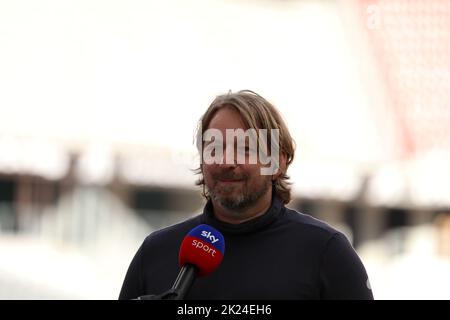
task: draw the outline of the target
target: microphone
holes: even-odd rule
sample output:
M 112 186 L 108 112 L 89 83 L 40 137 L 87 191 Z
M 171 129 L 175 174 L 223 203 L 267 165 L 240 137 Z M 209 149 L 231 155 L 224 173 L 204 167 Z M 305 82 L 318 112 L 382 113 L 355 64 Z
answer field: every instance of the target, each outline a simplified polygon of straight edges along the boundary
M 186 235 L 181 244 L 179 252 L 179 264 L 181 269 L 171 289 L 161 295 L 140 296 L 137 300 L 181 300 L 185 298 L 197 277 L 205 277 L 217 269 L 222 261 L 225 249 L 225 244 L 223 235 L 217 229 L 205 224 L 201 224 L 194 228 Z

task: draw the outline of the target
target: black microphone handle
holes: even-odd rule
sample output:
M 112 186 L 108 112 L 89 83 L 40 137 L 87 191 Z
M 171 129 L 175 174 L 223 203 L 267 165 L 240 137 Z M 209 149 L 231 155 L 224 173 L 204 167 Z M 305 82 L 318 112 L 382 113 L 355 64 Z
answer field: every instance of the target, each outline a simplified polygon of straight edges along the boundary
M 171 291 L 177 293 L 174 299 L 177 300 L 181 300 L 185 298 L 193 284 L 195 280 L 197 275 L 198 269 L 197 267 L 191 264 L 185 264 L 181 269 L 172 287 Z

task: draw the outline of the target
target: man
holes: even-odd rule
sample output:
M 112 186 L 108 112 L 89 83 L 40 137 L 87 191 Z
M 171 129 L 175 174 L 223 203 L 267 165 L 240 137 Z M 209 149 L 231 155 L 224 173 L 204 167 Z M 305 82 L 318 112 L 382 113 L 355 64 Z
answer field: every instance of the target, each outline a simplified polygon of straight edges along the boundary
M 373 299 L 366 272 L 361 261 L 344 235 L 323 222 L 285 207 L 290 200 L 290 191 L 287 170 L 294 157 L 294 144 L 287 127 L 275 107 L 262 97 L 250 90 L 217 96 L 201 119 L 197 137 L 197 143 L 202 161 L 199 170 L 200 178 L 197 184 L 203 187 L 203 194 L 207 201 L 202 214 L 179 224 L 155 232 L 146 238 L 132 261 L 124 281 L 119 299 L 132 299 L 143 295 L 163 293 L 171 287 L 179 272 L 178 251 L 183 238 L 191 229 L 200 224 L 208 224 L 219 230 L 225 237 L 226 251 L 221 265 L 210 276 L 196 279 L 186 299 Z

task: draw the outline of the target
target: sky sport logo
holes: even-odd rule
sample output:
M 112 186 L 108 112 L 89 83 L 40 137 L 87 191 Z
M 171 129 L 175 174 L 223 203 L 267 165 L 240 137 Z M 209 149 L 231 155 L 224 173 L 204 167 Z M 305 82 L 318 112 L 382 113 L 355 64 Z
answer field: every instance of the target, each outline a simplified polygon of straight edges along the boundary
M 198 240 L 194 239 L 193 241 L 192 239 L 192 246 L 193 246 L 197 249 L 202 250 L 209 254 L 213 257 L 215 257 L 216 251 L 211 245 L 211 247 L 204 243 Z
M 213 247 L 214 246 L 209 246 L 205 243 L 201 241 L 195 239 L 193 240 L 192 241 L 192 246 L 193 246 L 197 249 L 203 250 L 204 251 L 209 254 L 213 257 L 215 257 L 216 251 Z M 201 233 L 201 236 L 207 239 L 212 244 L 213 244 L 219 241 L 219 238 L 217 237 L 210 231 L 203 230 Z
M 225 140 L 221 130 L 212 128 L 207 130 L 203 133 L 201 143 L 199 143 L 199 150 L 202 155 L 201 161 L 206 164 L 257 164 L 258 162 L 263 165 L 260 170 L 261 175 L 273 175 L 279 170 L 279 129 L 271 129 L 269 134 L 270 136 L 270 152 L 268 152 L 269 146 L 267 137 L 268 135 L 267 129 L 248 129 L 244 131 L 243 129 L 226 129 Z M 225 148 L 225 158 L 224 155 L 224 146 Z
M 211 273 L 219 266 L 223 258 L 225 251 L 225 241 L 223 236 L 217 229 L 205 224 L 200 224 L 190 231 L 185 237 L 182 242 L 179 253 L 179 265 L 183 266 L 186 264 L 191 264 L 198 267 L 198 276 L 202 277 Z

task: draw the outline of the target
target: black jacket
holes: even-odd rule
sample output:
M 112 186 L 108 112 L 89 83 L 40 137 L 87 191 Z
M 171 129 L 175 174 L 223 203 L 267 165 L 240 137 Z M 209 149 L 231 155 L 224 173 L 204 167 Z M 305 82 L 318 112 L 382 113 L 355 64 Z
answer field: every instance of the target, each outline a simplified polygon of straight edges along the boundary
M 227 224 L 218 220 L 213 215 L 211 202 L 207 203 L 202 214 L 186 221 L 155 232 L 147 237 L 137 252 L 130 265 L 123 284 L 119 299 L 133 299 L 143 295 L 160 294 L 171 288 L 179 272 L 178 255 L 180 245 L 185 235 L 194 227 L 203 223 L 210 225 L 221 231 L 225 238 L 225 255 L 219 268 L 207 277 L 196 279 L 186 299 L 373 299 L 365 269 L 360 259 L 344 235 L 323 222 L 285 207 L 279 198 L 274 197 L 271 207 L 264 215 L 238 225 Z

